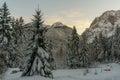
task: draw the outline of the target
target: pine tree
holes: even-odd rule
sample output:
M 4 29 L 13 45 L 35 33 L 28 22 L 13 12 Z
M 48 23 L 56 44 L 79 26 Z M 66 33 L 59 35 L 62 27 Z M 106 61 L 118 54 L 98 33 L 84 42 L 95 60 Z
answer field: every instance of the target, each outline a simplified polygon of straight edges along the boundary
M 100 55 L 102 51 L 101 47 L 102 49 L 102 47 L 100 43 L 100 41 L 99 37 L 96 36 L 93 43 L 94 43 L 94 47 L 95 51 L 93 54 L 94 54 L 93 57 L 94 57 L 94 61 L 98 61 L 99 59 L 98 60 L 98 55 Z
M 21 17 L 20 16 L 19 23 L 19 35 L 22 36 L 23 34 L 23 32 L 24 28 L 23 30 L 24 24 L 24 19 Z
M 119 61 L 120 59 L 120 54 L 119 56 L 120 48 L 120 44 L 119 46 L 120 42 L 120 33 L 119 35 L 120 31 L 120 28 L 117 24 L 117 27 L 115 31 L 115 34 L 113 35 L 112 44 L 112 50 L 111 48 L 112 52 L 111 50 L 112 57 L 114 61 Z
M 79 35 L 78 37 L 77 31 L 74 25 L 72 32 L 71 43 L 72 41 L 71 45 L 72 43 L 73 53 L 75 54 L 79 54 L 79 43 L 80 39 L 79 41 Z
M 18 20 L 18 17 L 15 21 L 13 17 L 12 22 L 12 23 L 14 31 L 14 32 L 16 39 L 16 43 L 20 44 L 21 42 L 22 44 L 24 37 L 25 39 L 24 32 L 24 21 L 22 17 L 21 16 Z
M 88 68 L 91 63 L 91 58 L 90 60 L 91 57 L 87 43 L 85 39 L 85 35 L 82 36 L 83 40 L 83 41 L 81 45 L 82 46 L 80 51 L 79 58 L 80 66 L 83 67 L 87 67 Z
M 70 42 L 70 37 L 68 37 L 68 42 L 66 46 L 67 47 L 66 50 L 67 48 L 67 53 L 66 57 L 67 63 L 66 63 L 71 69 L 72 67 L 72 55 Z
M 11 24 L 11 20 L 10 13 L 8 7 L 6 3 L 5 2 L 0 10 L 1 11 L 0 16 L 0 43 L 1 53 L 4 55 L 5 59 L 4 63 L 5 63 L 7 67 L 13 67 L 14 66 L 15 56 L 16 56 L 14 44 L 14 40 L 13 37 L 14 39 L 13 33 L 13 29 Z
M 107 42 L 107 38 L 105 38 L 102 34 L 101 32 L 99 36 L 101 47 L 102 45 L 101 49 L 102 47 L 101 53 L 97 56 L 99 56 L 100 61 L 104 62 L 108 62 L 109 55 L 108 52 Z M 100 60 L 100 58 L 101 58 L 101 59 Z
M 75 68 L 79 67 L 79 56 L 78 58 L 79 54 L 79 41 L 80 43 L 79 37 L 77 33 L 77 31 L 75 27 L 75 25 L 73 28 L 71 37 L 68 42 L 67 47 L 68 51 L 67 49 L 68 53 L 67 51 L 67 63 L 70 68 Z
M 34 24 L 34 29 L 33 33 L 34 31 L 33 38 L 32 37 L 31 41 L 30 45 L 28 45 L 28 50 L 27 48 L 28 52 L 29 58 L 27 62 L 23 73 L 22 76 L 27 76 L 40 75 L 46 77 L 48 77 L 53 78 L 50 66 L 49 60 L 50 56 L 49 53 L 47 53 L 44 40 L 44 29 L 45 31 L 44 27 L 42 27 L 43 22 L 41 12 L 38 8 L 38 10 L 36 10 L 36 14 L 32 16 L 34 16 L 33 22 Z
M 15 55 L 15 59 L 14 57 L 15 62 L 14 63 L 14 67 L 19 67 L 21 69 L 23 65 L 25 55 L 23 53 L 23 48 L 22 50 L 23 46 L 24 43 L 23 42 L 25 38 L 24 35 L 24 28 L 23 30 L 24 26 L 24 21 L 22 17 L 15 19 L 14 17 L 10 19 L 12 20 L 10 22 L 12 27 L 13 33 L 12 34 L 14 38 L 11 39 L 14 40 L 14 46 L 16 50 Z M 18 62 L 19 62 L 19 63 L 18 64 Z

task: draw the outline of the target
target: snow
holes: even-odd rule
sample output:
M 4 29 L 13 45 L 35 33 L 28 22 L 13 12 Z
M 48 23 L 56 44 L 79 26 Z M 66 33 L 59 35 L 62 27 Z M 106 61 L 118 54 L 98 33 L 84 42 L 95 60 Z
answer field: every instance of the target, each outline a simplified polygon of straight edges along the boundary
M 53 71 L 54 79 L 45 78 L 40 76 L 26 77 L 20 77 L 21 72 L 20 72 L 16 74 L 14 74 L 14 76 L 10 74 L 9 76 L 3 76 L 8 78 L 7 79 L 3 78 L 5 80 L 120 80 L 120 75 L 119 77 L 120 73 L 120 65 L 115 63 L 110 63 L 108 64 L 103 64 L 99 65 L 95 68 L 89 68 L 89 74 L 88 72 L 85 76 L 84 74 L 86 70 L 87 69 L 82 68 L 84 69 L 74 69 L 68 70 L 70 69 L 66 70 L 68 69 L 63 70 L 59 70 Z M 108 68 L 110 71 L 107 71 Z M 12 77 L 14 78 L 11 78 Z
M 53 24 L 52 27 L 64 26 L 66 26 L 60 22 L 57 22 Z
M 106 34 L 108 35 L 106 35 L 107 37 L 108 38 L 115 34 L 115 30 L 112 31 Z
M 84 73 L 86 69 L 82 69 L 70 70 L 61 70 L 57 71 L 54 73 L 55 79 L 56 80 L 119 80 L 120 76 L 119 78 L 119 74 L 120 72 L 118 70 L 120 67 L 119 65 L 119 68 L 116 64 L 112 64 L 116 67 L 112 68 L 111 67 L 111 71 L 104 71 L 104 69 L 110 68 L 106 65 L 107 66 L 103 65 L 102 66 L 102 71 L 101 68 L 96 68 L 97 73 L 95 76 L 95 68 L 93 68 L 89 69 L 89 73 L 85 76 L 84 77 Z
M 42 50 L 44 49 L 39 47 L 38 49 L 38 53 L 42 53 L 41 56 L 43 58 L 49 58 L 49 54 L 44 50 Z
M 21 73 L 19 68 L 8 68 L 8 70 L 3 74 L 4 76 L 2 79 L 6 80 L 11 79 L 17 78 L 21 76 L 22 72 Z
M 6 80 L 51 80 L 53 79 L 46 78 L 39 76 L 34 76 L 32 77 L 24 77 L 20 78 L 8 79 Z

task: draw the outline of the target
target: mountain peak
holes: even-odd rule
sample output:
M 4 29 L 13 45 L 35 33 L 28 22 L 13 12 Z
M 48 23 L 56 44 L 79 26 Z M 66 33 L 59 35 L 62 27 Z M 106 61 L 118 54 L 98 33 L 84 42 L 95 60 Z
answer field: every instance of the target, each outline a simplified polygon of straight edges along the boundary
M 67 25 L 62 24 L 64 23 L 58 22 L 54 22 L 56 23 L 52 24 L 52 27 L 62 27 Z
M 117 11 L 113 10 L 109 10 L 111 11 L 107 11 L 103 13 L 100 17 L 96 17 L 92 23 L 90 27 L 94 28 L 99 26 L 100 27 L 108 27 L 115 26 L 119 24 L 120 24 L 120 10 Z

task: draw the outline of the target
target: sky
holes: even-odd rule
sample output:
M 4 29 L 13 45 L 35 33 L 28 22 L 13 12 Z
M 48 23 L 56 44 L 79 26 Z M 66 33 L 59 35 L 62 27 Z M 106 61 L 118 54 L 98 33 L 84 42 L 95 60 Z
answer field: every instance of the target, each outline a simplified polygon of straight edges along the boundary
M 119 10 L 120 8 L 120 0 L 0 0 L 0 5 L 1 7 L 3 3 L 6 2 L 10 11 L 11 15 L 17 18 L 21 16 L 23 17 L 26 23 L 31 22 L 31 20 L 33 16 L 31 16 L 35 14 L 35 9 L 37 9 L 39 4 L 39 10 L 40 8 L 43 14 L 43 20 L 45 21 L 44 23 L 48 25 L 51 25 L 56 22 L 62 22 L 62 23 L 71 27 L 76 26 L 78 33 L 81 34 L 85 29 L 89 27 L 91 23 L 95 18 L 96 17 L 100 16 L 102 13 L 108 10 Z

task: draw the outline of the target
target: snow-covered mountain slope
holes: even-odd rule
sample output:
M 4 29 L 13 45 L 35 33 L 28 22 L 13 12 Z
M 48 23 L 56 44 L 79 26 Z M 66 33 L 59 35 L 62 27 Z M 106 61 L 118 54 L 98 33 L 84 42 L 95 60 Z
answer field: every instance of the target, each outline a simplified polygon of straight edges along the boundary
M 93 41 L 95 36 L 98 36 L 102 31 L 102 34 L 103 36 L 108 38 L 109 37 L 113 35 L 114 35 L 116 27 L 120 25 L 120 10 L 116 11 L 112 10 L 111 11 L 107 11 L 103 13 L 100 17 L 96 17 L 90 26 L 90 28 L 86 29 L 86 31 L 82 34 L 85 34 L 87 37 L 88 43 L 92 43 L 92 41 Z
M 52 41 L 53 49 L 52 48 L 54 59 L 55 59 L 56 67 L 59 68 L 65 68 L 66 66 L 66 57 L 65 59 L 66 51 L 66 46 L 68 38 L 68 36 L 70 36 L 72 32 L 72 29 L 68 27 L 61 23 L 57 23 L 59 22 L 55 23 L 51 26 L 51 29 L 50 27 L 46 33 L 46 36 L 47 40 L 51 40 Z
M 40 76 L 24 77 L 20 77 L 20 75 L 18 73 L 13 75 L 12 73 L 12 76 L 14 78 L 9 78 L 11 75 L 9 75 L 7 79 L 4 80 L 120 80 L 120 75 L 119 77 L 120 71 L 120 65 L 115 63 L 111 63 L 107 64 L 103 64 L 99 65 L 95 68 L 89 68 L 88 71 L 90 72 L 86 73 L 86 69 L 79 69 L 63 70 L 59 70 L 53 71 L 53 73 L 54 79 L 45 78 Z

